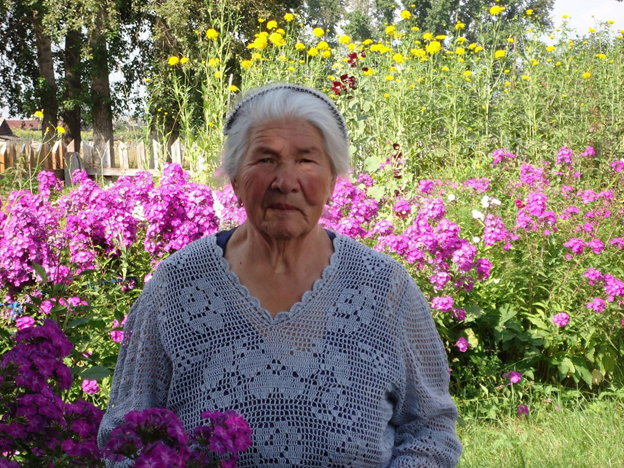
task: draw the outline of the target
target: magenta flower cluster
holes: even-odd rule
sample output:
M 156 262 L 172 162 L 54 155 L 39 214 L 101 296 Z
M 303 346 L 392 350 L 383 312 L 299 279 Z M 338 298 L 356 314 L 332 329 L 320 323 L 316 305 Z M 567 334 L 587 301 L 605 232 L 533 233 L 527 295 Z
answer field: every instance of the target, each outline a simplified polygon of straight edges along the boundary
M 204 467 L 215 461 L 215 455 L 221 459 L 221 468 L 236 468 L 239 455 L 251 445 L 251 431 L 246 421 L 235 411 L 217 412 L 203 412 L 201 417 L 209 420 L 209 425 L 201 425 L 195 428 L 192 435 L 186 433 L 180 421 L 171 410 L 160 408 L 151 408 L 140 411 L 132 411 L 125 415 L 125 423 L 113 430 L 103 452 L 104 457 L 115 462 L 132 461 L 136 467 Z
M 19 453 L 21 458 L 27 460 L 34 466 L 45 466 L 63 457 L 71 457 L 76 466 L 89 466 L 100 460 L 100 453 L 96 443 L 97 433 L 103 412 L 92 404 L 81 400 L 66 404 L 59 396 L 61 392 L 69 389 L 73 381 L 71 371 L 63 361 L 72 351 L 73 346 L 56 323 L 46 319 L 42 326 L 31 326 L 18 331 L 15 337 L 15 346 L 3 355 L 0 364 L 0 394 L 2 398 L 3 414 L 0 423 L 0 453 L 4 454 L 7 465 Z

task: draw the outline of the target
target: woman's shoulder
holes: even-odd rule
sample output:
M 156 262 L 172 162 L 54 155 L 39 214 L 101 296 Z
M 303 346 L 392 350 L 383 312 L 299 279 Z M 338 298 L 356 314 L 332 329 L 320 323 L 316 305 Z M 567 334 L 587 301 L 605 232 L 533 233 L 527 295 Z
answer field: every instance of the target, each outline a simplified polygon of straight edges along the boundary
M 343 235 L 337 234 L 340 238 L 342 263 L 347 267 L 349 271 L 357 272 L 361 275 L 372 276 L 379 278 L 385 278 L 403 283 L 411 281 L 411 277 L 403 265 L 398 261 L 387 254 L 376 250 L 352 238 Z
M 198 264 L 215 263 L 219 261 L 220 255 L 217 255 L 219 247 L 216 242 L 216 233 L 196 240 L 191 242 L 181 249 L 175 252 L 160 263 L 167 268 L 176 270 L 182 268 L 187 268 Z

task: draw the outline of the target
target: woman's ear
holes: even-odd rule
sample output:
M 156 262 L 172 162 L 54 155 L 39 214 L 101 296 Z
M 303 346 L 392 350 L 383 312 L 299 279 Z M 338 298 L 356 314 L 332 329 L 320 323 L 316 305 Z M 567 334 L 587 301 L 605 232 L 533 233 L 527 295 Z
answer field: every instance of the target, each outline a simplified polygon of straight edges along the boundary
M 330 184 L 329 189 L 329 193 L 328 198 L 326 204 L 328 204 L 328 206 L 331 202 L 337 180 L 337 176 L 335 175 L 333 175 Z

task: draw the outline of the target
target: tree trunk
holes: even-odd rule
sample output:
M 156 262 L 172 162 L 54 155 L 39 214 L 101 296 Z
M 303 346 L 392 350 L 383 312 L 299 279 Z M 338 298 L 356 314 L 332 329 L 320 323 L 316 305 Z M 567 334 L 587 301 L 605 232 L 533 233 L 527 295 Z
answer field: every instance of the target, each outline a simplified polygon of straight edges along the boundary
M 79 31 L 68 31 L 65 40 L 64 62 L 65 80 L 65 87 L 63 97 L 63 105 L 62 116 L 66 128 L 66 132 L 63 136 L 63 141 L 67 146 L 73 139 L 77 151 L 80 147 L 81 139 L 81 108 L 82 74 L 80 59 L 83 38 Z
M 113 134 L 112 116 L 108 60 L 108 52 L 105 32 L 103 27 L 106 13 L 104 9 L 100 8 L 97 12 L 90 38 L 93 57 L 91 63 L 91 92 L 94 148 L 100 158 L 103 155 L 106 142 L 109 142 L 109 150 L 111 158 L 111 165 L 114 165 Z
M 51 43 L 50 37 L 44 33 L 43 28 L 38 17 L 38 13 L 34 10 L 32 19 L 35 32 L 39 75 L 43 81 L 43 85 L 39 91 L 44 116 L 42 123 L 42 133 L 43 141 L 47 142 L 54 139 L 56 128 L 58 121 L 58 113 L 57 86 L 55 77 Z

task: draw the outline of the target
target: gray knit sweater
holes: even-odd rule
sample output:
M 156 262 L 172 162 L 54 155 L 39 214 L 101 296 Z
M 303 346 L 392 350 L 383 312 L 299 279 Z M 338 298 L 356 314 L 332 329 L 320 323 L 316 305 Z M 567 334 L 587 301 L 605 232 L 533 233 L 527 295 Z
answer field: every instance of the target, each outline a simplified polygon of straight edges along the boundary
M 273 318 L 240 283 L 213 236 L 195 241 L 162 263 L 130 311 L 113 381 L 109 406 L 100 427 L 99 442 L 102 446 L 128 411 L 162 406 L 175 411 L 188 432 L 201 423 L 200 412 L 234 410 L 243 415 L 253 431 L 251 447 L 240 456 L 239 467 L 454 467 L 462 450 L 455 432 L 456 409 L 448 391 L 449 380 L 446 354 L 425 299 L 407 271 L 396 261 L 345 236 L 336 235 L 331 261 L 315 284 L 292 309 Z

